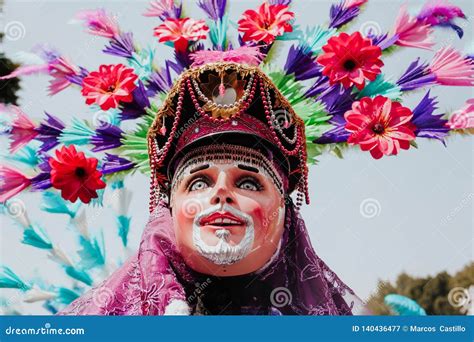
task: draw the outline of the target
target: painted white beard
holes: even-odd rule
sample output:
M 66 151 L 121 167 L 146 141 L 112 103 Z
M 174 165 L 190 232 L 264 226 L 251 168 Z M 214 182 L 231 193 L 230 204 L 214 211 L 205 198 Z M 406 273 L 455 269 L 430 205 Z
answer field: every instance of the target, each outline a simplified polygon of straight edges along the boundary
M 242 259 L 249 254 L 252 248 L 254 240 L 254 225 L 252 217 L 226 204 L 224 204 L 221 209 L 221 205 L 217 205 L 206 210 L 196 215 L 193 224 L 193 243 L 201 255 L 212 262 L 218 265 L 230 265 Z M 202 217 L 207 216 L 212 213 L 220 210 L 229 212 L 241 219 L 244 220 L 246 226 L 244 236 L 240 242 L 234 246 L 230 245 L 226 240 L 229 235 L 229 231 L 223 227 L 222 229 L 216 230 L 216 235 L 219 239 L 218 243 L 214 246 L 208 245 L 202 240 L 201 233 L 201 227 L 198 223 Z

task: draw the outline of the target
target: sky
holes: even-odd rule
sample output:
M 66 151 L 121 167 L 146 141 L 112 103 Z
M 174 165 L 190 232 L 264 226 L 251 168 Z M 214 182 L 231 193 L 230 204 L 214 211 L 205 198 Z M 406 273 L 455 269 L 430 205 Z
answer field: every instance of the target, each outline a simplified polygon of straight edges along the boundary
M 331 155 L 321 156 L 317 165 L 310 167 L 309 184 L 311 204 L 303 207 L 302 212 L 316 252 L 362 299 L 366 299 L 376 288 L 379 279 L 394 281 L 401 272 L 424 277 L 443 271 L 456 272 L 473 260 L 473 137 L 455 136 L 447 139 L 447 148 L 441 142 L 418 139 L 419 148 L 402 151 L 399 156 L 374 160 L 370 155 L 355 148 L 346 152 L 343 160 Z M 100 53 L 105 43 L 102 38 L 88 35 L 72 19 L 78 10 L 103 7 L 117 15 L 121 27 L 126 31 L 133 31 L 136 40 L 144 46 L 157 46 L 156 63 L 161 64 L 164 58 L 171 56 L 171 48 L 163 45 L 158 46 L 152 32 L 158 21 L 141 15 L 149 4 L 145 1 L 18 1 L 6 0 L 3 9 L 3 28 L 9 27 L 11 39 L 5 39 L 2 49 L 10 58 L 21 51 L 28 51 L 37 43 L 47 43 L 57 48 L 77 64 L 93 70 L 101 64 L 118 63 L 117 58 Z M 47 277 L 49 281 L 60 284 L 66 280 L 56 264 L 47 258 L 45 252 L 20 244 L 21 230 L 8 217 L 0 216 L 1 242 L 0 263 L 7 265 L 25 277 L 36 278 Z M 94 208 L 88 211 L 89 221 L 93 230 L 103 229 L 111 268 L 137 248 L 141 231 L 146 223 L 148 212 L 148 178 L 137 173 L 125 183 L 133 192 L 131 211 L 133 215 L 129 250 L 122 251 L 109 213 Z M 48 81 L 47 76 L 33 76 L 22 79 L 19 103 L 26 113 L 35 118 L 40 118 L 45 110 L 68 122 L 74 117 L 87 119 L 91 115 L 77 89 L 68 89 L 53 97 L 48 97 L 46 89 Z M 31 219 L 40 223 L 48 232 L 53 240 L 71 253 L 74 245 L 74 235 L 67 226 L 67 218 L 39 211 L 41 197 L 37 194 L 24 194 L 19 196 Z M 381 33 L 391 29 L 402 1 L 370 1 L 369 5 L 348 31 L 373 29 Z M 331 1 L 296 1 L 292 8 L 302 28 L 310 25 L 327 23 Z M 472 42 L 473 1 L 450 1 L 462 7 L 471 22 L 471 30 L 464 22 L 465 36 L 461 42 L 452 30 L 436 29 L 435 38 L 439 43 L 435 49 L 449 44 L 463 51 L 469 48 L 465 42 Z M 429 61 L 435 52 L 416 49 L 402 49 L 385 59 L 384 74 L 397 78 L 417 56 Z M 461 107 L 467 98 L 473 98 L 473 88 L 435 87 L 430 93 L 439 97 L 438 113 L 450 112 Z M 258 1 L 230 1 L 231 18 L 237 18 L 245 9 L 258 7 Z M 205 17 L 193 1 L 183 1 L 187 15 L 197 18 Z M 423 91 L 405 96 L 403 104 L 412 108 L 425 96 Z M 283 65 L 286 52 L 284 48 L 278 50 L 277 61 Z M 420 7 L 420 2 L 408 1 L 408 9 L 414 12 Z M 6 146 L 3 140 L 1 148 Z

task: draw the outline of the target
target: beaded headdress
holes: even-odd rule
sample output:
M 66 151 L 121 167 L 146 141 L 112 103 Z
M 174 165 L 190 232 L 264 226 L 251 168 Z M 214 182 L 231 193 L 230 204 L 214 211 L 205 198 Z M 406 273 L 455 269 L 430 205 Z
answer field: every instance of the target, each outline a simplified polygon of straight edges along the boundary
M 151 172 L 151 190 L 150 211 L 154 208 L 159 200 L 167 196 L 170 185 L 170 171 L 178 159 L 182 158 L 191 146 L 205 145 L 229 142 L 239 145 L 248 145 L 246 152 L 251 148 L 269 149 L 276 155 L 273 161 L 284 171 L 289 183 L 286 190 L 287 195 L 297 189 L 297 206 L 300 207 L 304 195 L 308 204 L 306 152 L 304 121 L 297 116 L 289 103 L 265 74 L 256 67 L 232 62 L 217 62 L 191 68 L 179 78 L 169 93 L 149 130 L 148 137 Z M 230 154 L 244 153 L 242 149 L 233 151 L 226 151 Z M 208 148 L 202 152 L 209 154 Z

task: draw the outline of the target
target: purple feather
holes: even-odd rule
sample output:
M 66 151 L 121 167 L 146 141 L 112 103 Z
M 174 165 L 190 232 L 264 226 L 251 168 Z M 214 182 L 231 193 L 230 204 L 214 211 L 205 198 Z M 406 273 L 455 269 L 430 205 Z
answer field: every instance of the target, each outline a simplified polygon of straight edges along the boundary
M 445 145 L 444 139 L 447 135 L 450 128 L 446 126 L 447 120 L 442 119 L 443 114 L 433 115 L 433 112 L 437 109 L 436 105 L 437 105 L 436 97 L 429 98 L 429 90 L 421 101 L 413 111 L 413 116 L 412 123 L 416 125 L 417 128 L 414 133 L 419 137 L 421 137 L 440 140 Z
M 222 20 L 223 15 L 224 17 L 226 6 L 226 0 L 199 0 L 198 5 L 201 9 L 205 11 L 209 18 L 214 21 Z
M 138 86 L 134 89 L 132 93 L 133 97 L 133 101 L 129 103 L 124 103 L 122 111 L 120 113 L 120 120 L 129 120 L 139 118 L 145 114 L 145 108 L 149 107 L 150 103 L 148 98 L 148 94 L 147 90 L 141 81 L 139 81 Z
M 384 50 L 396 43 L 399 38 L 396 34 L 390 37 L 389 38 L 387 33 L 378 36 L 370 37 L 368 38 L 372 38 L 372 42 L 373 44 L 378 46 L 383 50 Z
M 270 5 L 282 5 L 289 6 L 292 0 L 270 0 L 268 1 Z
M 312 55 L 312 51 L 304 52 L 305 48 L 301 46 L 295 47 L 293 44 L 290 48 L 285 66 L 284 67 L 287 74 L 294 74 L 296 80 L 300 81 L 309 79 L 317 77 L 321 75 L 320 67 L 313 57 Z
M 38 164 L 38 168 L 42 171 L 40 173 L 31 179 L 31 186 L 33 191 L 38 191 L 45 190 L 52 187 L 50 176 L 51 167 L 49 161 L 50 156 L 40 152 L 39 159 L 42 161 Z
M 104 174 L 109 174 L 127 170 L 134 168 L 135 165 L 136 164 L 124 158 L 120 157 L 117 155 L 106 153 L 106 156 L 104 157 L 101 172 Z
M 359 7 L 348 7 L 350 8 L 345 7 L 344 1 L 342 1 L 336 5 L 332 4 L 330 11 L 330 21 L 329 28 L 339 28 L 354 19 L 358 15 L 360 11 Z
M 408 91 L 435 84 L 436 76 L 430 72 L 429 68 L 427 63 L 421 64 L 419 62 L 419 58 L 411 63 L 408 68 L 405 72 L 396 83 L 401 87 L 401 91 Z
M 82 67 L 78 67 L 80 68 L 80 70 L 79 74 L 77 74 L 65 75 L 66 80 L 67 80 L 71 83 L 81 86 L 82 86 L 83 80 L 89 73 L 90 72 L 86 69 Z
M 173 80 L 171 76 L 171 69 L 173 69 L 177 74 L 181 73 L 181 69 L 178 64 L 168 60 L 166 60 L 166 67 L 152 73 L 149 78 L 147 86 L 148 96 L 153 96 L 159 92 L 166 92 L 170 90 L 173 84 Z
M 318 77 L 314 84 L 305 92 L 305 97 L 316 97 L 320 94 L 324 92 L 330 87 L 329 83 L 329 79 L 325 76 L 322 76 Z
M 110 46 L 106 46 L 106 48 L 102 51 L 105 53 L 116 56 L 128 58 L 132 58 L 135 50 L 133 42 L 133 35 L 132 31 L 127 33 L 121 33 L 118 37 L 110 39 Z
M 62 132 L 65 127 L 64 123 L 59 119 L 45 112 L 47 119 L 40 123 L 39 127 L 35 129 L 39 134 L 34 138 L 42 142 L 41 148 L 40 146 L 40 151 L 47 151 L 51 149 L 59 144 L 58 138 Z
M 91 138 L 90 142 L 95 146 L 92 151 L 96 152 L 119 147 L 122 145 L 121 138 L 122 140 L 123 131 L 117 126 L 110 124 L 105 123 L 100 127 L 96 129 L 96 133 Z

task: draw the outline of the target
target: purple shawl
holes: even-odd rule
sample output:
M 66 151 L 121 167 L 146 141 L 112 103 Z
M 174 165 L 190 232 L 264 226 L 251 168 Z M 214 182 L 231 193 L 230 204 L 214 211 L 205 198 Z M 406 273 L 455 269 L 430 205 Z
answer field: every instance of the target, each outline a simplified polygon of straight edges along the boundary
M 294 205 L 290 202 L 287 206 L 284 232 L 280 249 L 268 264 L 258 271 L 249 275 L 234 277 L 216 277 L 200 274 L 190 269 L 184 262 L 176 247 L 170 210 L 163 204 L 159 204 L 151 216 L 143 234 L 138 253 L 112 274 L 109 278 L 73 302 L 59 314 L 66 315 L 153 315 L 176 314 L 229 314 L 229 309 L 200 311 L 201 299 L 210 296 L 215 298 L 207 299 L 207 303 L 215 302 L 217 293 L 231 294 L 232 301 L 239 303 L 237 311 L 230 311 L 234 314 L 305 315 L 348 315 L 366 312 L 360 300 L 316 254 L 310 242 L 304 221 L 294 209 Z

